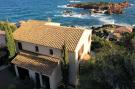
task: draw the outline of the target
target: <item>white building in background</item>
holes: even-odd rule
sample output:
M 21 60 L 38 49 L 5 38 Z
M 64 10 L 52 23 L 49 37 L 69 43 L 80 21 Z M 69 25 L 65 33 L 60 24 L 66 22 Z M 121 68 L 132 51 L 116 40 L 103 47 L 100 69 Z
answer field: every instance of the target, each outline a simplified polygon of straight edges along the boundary
M 29 20 L 27 21 L 22 23 L 20 27 L 13 34 L 16 43 L 16 47 L 18 52 L 18 54 L 12 61 L 12 62 L 15 66 L 16 75 L 22 79 L 28 78 L 34 80 L 35 84 L 36 84 L 37 88 L 44 87 L 46 87 L 43 89 L 57 89 L 58 85 L 62 79 L 60 62 L 62 51 L 62 47 L 66 42 L 66 46 L 69 53 L 69 82 L 72 86 L 77 84 L 77 76 L 79 68 L 79 61 L 84 58 L 82 57 L 85 55 L 89 53 L 90 52 L 91 40 L 92 31 L 84 29 L 67 27 L 62 26 L 58 23 L 39 21 L 33 20 Z
M 7 46 L 6 45 L 6 40 L 5 31 L 1 31 L 0 29 L 0 48 L 3 47 Z

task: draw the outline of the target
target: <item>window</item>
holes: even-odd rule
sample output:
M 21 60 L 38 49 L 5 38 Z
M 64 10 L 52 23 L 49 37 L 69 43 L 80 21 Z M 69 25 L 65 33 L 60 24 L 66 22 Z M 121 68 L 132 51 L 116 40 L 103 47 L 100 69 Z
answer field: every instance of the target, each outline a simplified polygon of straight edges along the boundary
M 45 87 L 45 89 L 50 89 L 50 81 L 48 76 L 42 75 L 43 84 Z
M 22 46 L 21 42 L 18 42 L 18 46 L 19 50 L 22 50 Z
M 35 46 L 35 51 L 38 52 L 39 52 L 38 46 Z
M 53 51 L 54 50 L 50 49 L 50 54 L 53 55 Z

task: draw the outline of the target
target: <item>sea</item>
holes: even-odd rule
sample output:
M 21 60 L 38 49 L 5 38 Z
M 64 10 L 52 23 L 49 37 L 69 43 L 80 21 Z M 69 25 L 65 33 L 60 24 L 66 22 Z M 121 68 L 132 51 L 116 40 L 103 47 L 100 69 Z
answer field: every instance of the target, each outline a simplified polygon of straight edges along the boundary
M 67 26 L 73 26 L 85 28 L 89 28 L 92 26 L 97 26 L 105 24 L 115 24 L 131 26 L 135 26 L 135 0 L 128 0 L 129 4 L 130 2 L 130 7 L 124 9 L 124 13 L 122 14 L 104 15 L 106 14 L 90 14 L 88 10 L 81 9 L 75 8 L 70 8 L 66 6 L 69 4 L 71 4 L 85 2 L 111 2 L 122 2 L 126 0 L 0 0 L 0 20 L 5 21 L 15 22 L 16 23 L 23 20 L 27 20 L 31 19 L 38 20 L 48 20 L 49 17 L 53 22 L 57 22 Z M 64 14 L 63 12 L 66 11 L 72 11 L 72 15 Z

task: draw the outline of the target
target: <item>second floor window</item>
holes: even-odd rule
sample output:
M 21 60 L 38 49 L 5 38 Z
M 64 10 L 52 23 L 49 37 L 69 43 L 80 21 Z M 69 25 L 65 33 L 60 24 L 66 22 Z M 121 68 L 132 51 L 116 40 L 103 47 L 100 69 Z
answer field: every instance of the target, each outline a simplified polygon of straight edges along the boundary
M 53 55 L 53 50 L 51 49 L 49 50 L 51 55 Z
M 18 42 L 18 46 L 19 50 L 22 50 L 22 43 L 20 42 Z
M 35 51 L 38 52 L 39 52 L 38 46 L 35 46 Z

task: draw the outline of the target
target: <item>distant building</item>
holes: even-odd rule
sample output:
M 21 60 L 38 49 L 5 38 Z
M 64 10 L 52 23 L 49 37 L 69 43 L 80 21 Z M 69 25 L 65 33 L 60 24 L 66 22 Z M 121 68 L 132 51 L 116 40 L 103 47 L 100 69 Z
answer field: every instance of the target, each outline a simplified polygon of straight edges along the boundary
M 122 36 L 123 33 L 132 33 L 133 29 L 132 27 L 128 26 L 116 26 L 115 30 L 112 30 L 112 33 L 109 34 L 108 38 L 111 39 L 115 38 L 118 42 L 119 40 Z
M 127 33 L 131 33 L 133 28 L 128 26 L 118 26 L 114 32 L 115 33 L 120 33 L 121 34 L 127 32 Z
M 0 48 L 3 47 L 5 47 L 6 46 L 6 42 L 5 31 L 1 31 L 0 29 Z
M 39 21 L 33 20 L 29 20 L 20 24 L 20 26 L 13 34 L 16 44 L 16 46 L 18 54 L 12 61 L 12 62 L 15 66 L 16 75 L 22 79 L 27 79 L 25 78 L 31 79 L 33 80 L 38 88 L 43 87 L 45 87 L 45 89 L 57 89 L 58 85 L 62 78 L 60 62 L 62 53 L 62 47 L 66 42 L 66 46 L 69 53 L 69 80 L 70 84 L 75 85 L 77 84 L 79 68 L 79 61 L 84 58 L 82 57 L 90 52 L 91 40 L 92 31 L 84 29 L 69 27 L 60 26 L 60 24 L 58 23 Z

